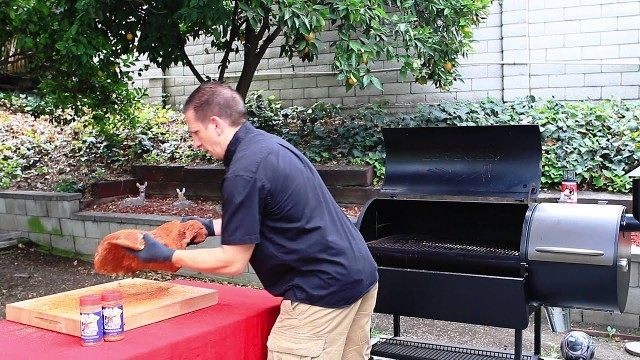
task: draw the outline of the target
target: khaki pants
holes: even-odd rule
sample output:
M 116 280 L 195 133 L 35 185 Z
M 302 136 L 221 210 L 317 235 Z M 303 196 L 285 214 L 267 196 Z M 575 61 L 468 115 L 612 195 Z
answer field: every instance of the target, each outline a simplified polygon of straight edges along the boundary
M 324 360 L 360 360 L 369 359 L 371 350 L 370 335 L 371 319 L 376 299 L 378 285 L 376 284 L 367 294 L 350 306 L 343 308 L 324 308 L 286 300 L 282 302 L 279 315 L 268 339 L 268 360 L 309 360 L 313 359 Z

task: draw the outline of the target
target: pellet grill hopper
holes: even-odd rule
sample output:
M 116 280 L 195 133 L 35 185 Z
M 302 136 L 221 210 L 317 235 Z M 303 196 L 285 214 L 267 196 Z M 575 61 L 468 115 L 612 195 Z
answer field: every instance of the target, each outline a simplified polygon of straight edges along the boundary
M 364 207 L 357 221 L 357 225 L 379 267 L 379 290 L 375 312 L 394 315 L 394 337 L 375 343 L 372 355 L 400 359 L 535 359 L 540 357 L 541 306 L 591 309 L 622 312 L 626 303 L 629 280 L 630 235 L 621 232 L 627 219 L 625 206 L 613 205 L 536 203 L 541 177 L 541 135 L 537 125 L 514 125 L 510 126 L 493 126 L 394 128 L 383 129 L 386 152 L 386 174 L 380 197 L 370 200 Z M 400 316 L 416 317 L 514 329 L 514 351 L 497 351 L 406 340 L 400 337 Z M 522 353 L 522 331 L 526 328 L 533 313 L 535 336 L 533 353 Z

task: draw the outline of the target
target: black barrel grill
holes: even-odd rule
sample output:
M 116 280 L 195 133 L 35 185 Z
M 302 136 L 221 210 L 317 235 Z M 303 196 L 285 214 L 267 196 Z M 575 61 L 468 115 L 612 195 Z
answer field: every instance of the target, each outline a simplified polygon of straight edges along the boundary
M 380 282 L 375 312 L 394 315 L 394 337 L 374 344 L 372 355 L 401 359 L 534 359 L 539 357 L 541 305 L 623 312 L 626 303 L 629 280 L 630 237 L 622 231 L 629 220 L 636 221 L 625 214 L 625 207 L 616 205 L 536 203 L 541 175 L 541 140 L 538 125 L 505 126 L 434 127 L 383 129 L 386 151 L 386 174 L 380 197 L 370 200 L 361 211 L 357 225 L 379 267 Z M 400 339 L 400 316 L 407 316 L 515 329 L 515 351 L 511 352 L 477 349 Z M 533 313 L 535 337 L 533 354 L 522 354 L 522 330 L 527 327 Z

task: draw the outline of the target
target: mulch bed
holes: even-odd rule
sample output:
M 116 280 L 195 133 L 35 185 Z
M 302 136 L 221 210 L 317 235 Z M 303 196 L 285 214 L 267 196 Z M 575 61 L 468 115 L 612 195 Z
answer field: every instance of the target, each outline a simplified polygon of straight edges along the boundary
M 108 212 L 113 213 L 148 214 L 172 216 L 182 217 L 187 216 L 196 216 L 206 218 L 220 218 L 223 204 L 219 201 L 188 200 L 193 204 L 187 208 L 179 208 L 174 205 L 178 198 L 163 197 L 161 196 L 148 196 L 145 201 L 145 205 L 135 206 L 128 206 L 123 204 L 125 197 L 116 199 L 106 203 L 97 203 L 90 205 L 83 209 L 85 211 Z M 349 216 L 357 217 L 362 209 L 360 205 L 359 206 L 343 207 L 343 211 Z

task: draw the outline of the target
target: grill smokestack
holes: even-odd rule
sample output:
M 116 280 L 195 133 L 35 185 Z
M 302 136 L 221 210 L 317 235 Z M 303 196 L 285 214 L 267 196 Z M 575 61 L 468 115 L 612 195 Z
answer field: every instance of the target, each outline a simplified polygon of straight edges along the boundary
M 624 224 L 620 227 L 622 231 L 640 231 L 640 167 L 627 174 L 632 180 L 632 215 L 627 214 L 624 220 Z
M 632 183 L 632 205 L 633 209 L 632 210 L 633 216 L 636 220 L 640 222 L 640 178 L 633 178 Z
M 633 187 L 631 191 L 631 201 L 633 205 L 633 216 L 636 220 L 640 221 L 640 179 L 636 178 L 634 179 L 633 180 Z

